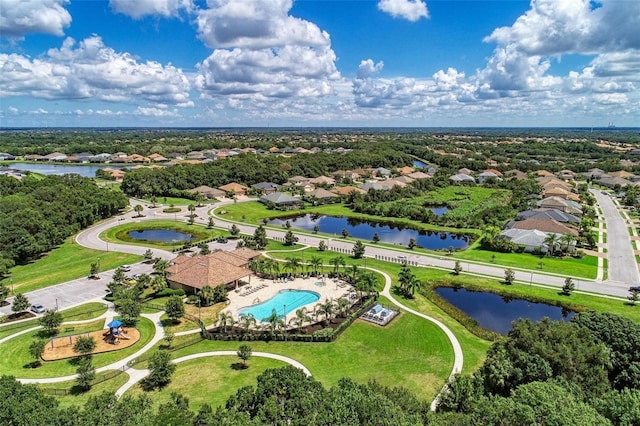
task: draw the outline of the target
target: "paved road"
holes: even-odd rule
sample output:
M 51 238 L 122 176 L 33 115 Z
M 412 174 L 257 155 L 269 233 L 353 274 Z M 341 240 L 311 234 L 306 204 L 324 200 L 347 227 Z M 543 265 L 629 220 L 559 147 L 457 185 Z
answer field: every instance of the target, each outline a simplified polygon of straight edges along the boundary
M 366 243 L 365 257 L 400 263 L 405 259 L 398 257 L 403 256 L 411 265 L 441 268 L 447 270 L 452 270 L 456 260 L 445 256 L 421 254 L 416 254 L 400 246 L 396 249 L 392 248 L 377 246 L 371 243 Z M 623 282 L 603 282 L 573 277 L 578 291 L 582 291 L 625 298 L 628 294 L 628 285 Z M 349 255 L 354 243 L 353 239 L 331 238 L 293 231 L 299 238 L 299 242 L 316 248 L 320 241 L 324 239 L 331 251 Z M 566 276 L 549 274 L 534 270 L 521 270 L 515 269 L 515 280 L 525 283 L 546 285 L 561 288 L 564 284 Z M 504 278 L 504 267 L 462 260 L 461 264 L 465 273 L 498 278 Z M 286 232 L 285 230 L 266 229 L 267 236 L 282 241 Z M 215 225 L 230 228 L 234 222 L 226 220 L 224 216 L 215 215 Z M 236 223 L 241 232 L 247 234 L 253 234 L 256 225 Z M 200 218 L 206 218 L 206 210 L 199 211 Z M 205 224 L 205 219 L 198 220 Z
M 608 272 L 608 280 L 605 282 L 614 285 L 618 285 L 622 284 L 627 290 L 630 285 L 640 285 L 640 279 L 632 245 L 628 231 L 628 227 L 610 196 L 604 194 L 600 191 L 592 189 L 591 191 L 595 196 L 606 220 Z

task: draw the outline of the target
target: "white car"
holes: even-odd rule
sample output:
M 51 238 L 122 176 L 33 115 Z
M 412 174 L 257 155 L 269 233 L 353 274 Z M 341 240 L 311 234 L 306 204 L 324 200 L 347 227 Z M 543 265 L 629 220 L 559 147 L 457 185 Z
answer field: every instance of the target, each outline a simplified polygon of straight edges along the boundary
M 31 311 L 38 314 L 40 313 L 44 313 L 45 311 L 45 309 L 43 305 L 39 304 L 35 304 L 30 307 L 30 309 Z
M 131 270 L 131 266 L 129 265 L 121 265 L 120 268 L 123 272 L 129 272 Z

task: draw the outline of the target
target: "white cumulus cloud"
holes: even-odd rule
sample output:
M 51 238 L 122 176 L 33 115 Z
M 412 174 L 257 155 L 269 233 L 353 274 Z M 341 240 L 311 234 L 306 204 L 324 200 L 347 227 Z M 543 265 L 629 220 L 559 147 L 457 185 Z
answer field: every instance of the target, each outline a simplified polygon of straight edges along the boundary
M 0 96 L 29 96 L 46 99 L 96 99 L 114 102 L 127 102 L 143 100 L 151 102 L 188 106 L 192 105 L 189 96 L 190 84 L 181 70 L 169 64 L 165 66 L 157 62 L 151 61 L 140 63 L 128 53 L 119 53 L 104 45 L 101 37 L 93 36 L 78 43 L 71 38 L 67 38 L 59 49 L 50 49 L 45 56 L 33 59 L 17 54 L 0 54 Z
M 371 58 L 366 60 L 362 60 L 359 65 L 358 69 L 357 78 L 361 79 L 365 78 L 369 78 L 374 75 L 380 72 L 384 66 L 384 62 L 380 61 L 376 64 Z
M 194 11 L 194 6 L 192 0 L 109 0 L 109 4 L 114 11 L 131 17 L 137 19 L 149 15 L 153 16 L 174 17 L 179 16 L 181 10 L 188 12 Z
M 255 103 L 266 99 L 315 98 L 332 93 L 332 83 L 339 79 L 340 75 L 335 65 L 336 55 L 332 49 L 329 34 L 311 22 L 288 15 L 292 5 L 292 0 L 209 0 L 207 9 L 198 11 L 197 24 L 200 39 L 208 46 L 214 49 L 211 55 L 198 64 L 199 75 L 195 79 L 195 87 L 201 91 L 203 99 L 212 99 L 222 96 L 229 96 L 227 105 L 240 110 L 251 104 L 248 99 Z
M 378 3 L 378 8 L 382 11 L 396 18 L 402 18 L 410 21 L 415 22 L 422 18 L 429 18 L 429 13 L 425 2 L 421 0 L 380 0 Z
M 72 20 L 71 16 L 64 6 L 69 3 L 69 0 L 0 0 L 0 34 L 4 37 L 10 37 L 21 38 L 28 34 L 39 33 L 60 36 L 64 35 L 64 29 L 70 25 Z

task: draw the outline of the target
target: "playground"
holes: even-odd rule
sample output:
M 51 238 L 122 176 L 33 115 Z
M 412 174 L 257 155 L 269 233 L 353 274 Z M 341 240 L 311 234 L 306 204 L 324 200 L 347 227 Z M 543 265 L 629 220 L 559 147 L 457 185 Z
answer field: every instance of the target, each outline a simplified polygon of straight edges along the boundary
M 41 358 L 45 361 L 50 361 L 76 357 L 78 354 L 73 351 L 73 346 L 78 337 L 93 337 L 96 344 L 96 349 L 91 353 L 96 354 L 124 349 L 131 346 L 140 340 L 140 332 L 135 328 L 126 328 L 126 330 L 121 329 L 118 336 L 117 345 L 114 341 L 109 329 L 105 330 L 103 329 L 90 332 L 86 332 L 62 336 L 51 339 L 47 344 Z

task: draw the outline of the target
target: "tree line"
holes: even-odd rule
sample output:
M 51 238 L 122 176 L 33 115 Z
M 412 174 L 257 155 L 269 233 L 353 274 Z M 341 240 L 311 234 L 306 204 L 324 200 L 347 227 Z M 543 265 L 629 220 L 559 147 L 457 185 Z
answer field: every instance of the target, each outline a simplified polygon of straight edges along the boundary
M 21 180 L 0 176 L 0 278 L 13 265 L 34 259 L 59 245 L 69 236 L 101 219 L 107 218 L 117 213 L 127 205 L 127 199 L 121 192 L 99 187 L 91 180 L 74 175 L 48 176 L 43 178 L 27 177 Z

